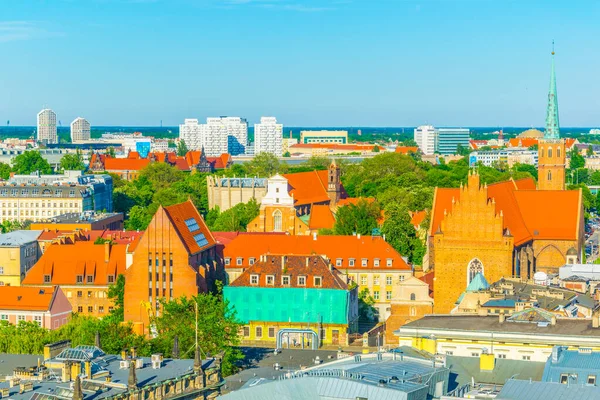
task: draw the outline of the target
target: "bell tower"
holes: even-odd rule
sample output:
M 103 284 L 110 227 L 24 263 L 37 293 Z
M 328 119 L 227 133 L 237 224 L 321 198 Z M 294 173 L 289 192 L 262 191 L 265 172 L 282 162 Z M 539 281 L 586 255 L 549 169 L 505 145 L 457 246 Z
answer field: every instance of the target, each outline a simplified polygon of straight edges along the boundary
M 565 141 L 561 139 L 552 140 L 548 139 L 546 140 L 540 140 L 538 144 L 538 190 L 565 190 L 566 147 Z
M 331 201 L 331 205 L 335 206 L 340 199 L 341 191 L 341 175 L 340 168 L 335 162 L 333 159 L 328 169 L 328 177 L 327 192 L 329 197 Z

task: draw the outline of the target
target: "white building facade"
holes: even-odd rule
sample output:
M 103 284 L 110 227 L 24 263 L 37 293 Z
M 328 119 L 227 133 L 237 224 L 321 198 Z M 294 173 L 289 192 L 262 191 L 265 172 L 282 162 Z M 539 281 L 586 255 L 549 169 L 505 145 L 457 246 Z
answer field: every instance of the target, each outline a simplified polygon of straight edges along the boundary
M 437 135 L 437 129 L 430 125 L 420 126 L 414 129 L 414 139 L 420 149 L 424 155 L 433 155 L 435 152 L 436 141 Z
M 58 143 L 57 128 L 56 121 L 57 123 L 56 114 L 53 110 L 49 109 L 44 109 L 37 114 L 37 140 L 44 143 L 49 143 L 51 144 Z
M 200 150 L 202 147 L 202 126 L 197 119 L 185 119 L 184 124 L 180 124 L 179 129 L 179 139 L 184 141 L 186 145 L 189 150 Z
M 91 136 L 91 126 L 89 122 L 85 119 L 81 117 L 79 117 L 72 121 L 70 125 L 71 137 L 71 141 L 74 142 L 88 140 L 90 140 Z
M 274 117 L 261 117 L 260 123 L 254 125 L 254 154 L 257 154 L 261 152 L 271 153 L 278 157 L 282 156 L 283 152 L 283 125 L 277 123 L 277 119 Z
M 209 117 L 205 124 L 199 124 L 197 119 L 186 119 L 184 124 L 180 125 L 180 139 L 185 142 L 189 150 L 200 150 L 203 148 L 207 156 L 220 156 L 221 154 L 228 153 L 232 155 L 241 155 L 245 154 L 248 140 L 248 125 L 245 119 L 238 117 Z

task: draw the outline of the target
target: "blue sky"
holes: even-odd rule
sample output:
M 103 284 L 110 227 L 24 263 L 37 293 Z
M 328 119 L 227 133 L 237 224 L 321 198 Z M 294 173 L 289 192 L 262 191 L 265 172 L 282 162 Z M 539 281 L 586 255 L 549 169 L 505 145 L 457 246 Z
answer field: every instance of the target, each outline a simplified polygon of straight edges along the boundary
M 88 118 L 93 125 L 159 125 L 177 125 L 187 118 L 227 115 L 245 116 L 252 124 L 263 115 L 274 115 L 287 126 L 410 126 L 427 123 L 443 126 L 543 126 L 549 81 L 551 41 L 556 40 L 556 65 L 561 126 L 600 126 L 600 1 L 506 0 L 36 0 L 0 0 L 0 121 L 11 120 L 11 125 L 35 125 L 35 115 L 44 105 L 55 110 L 64 126 L 78 115 Z

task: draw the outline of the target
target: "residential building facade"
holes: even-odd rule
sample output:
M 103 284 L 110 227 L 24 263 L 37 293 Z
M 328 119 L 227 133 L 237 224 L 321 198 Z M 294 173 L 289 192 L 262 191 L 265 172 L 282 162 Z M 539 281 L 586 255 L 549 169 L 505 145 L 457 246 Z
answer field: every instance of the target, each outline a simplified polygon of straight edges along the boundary
M 208 117 L 206 123 L 201 125 L 202 144 L 206 152 L 207 156 L 218 156 L 224 153 L 228 153 L 233 156 L 242 155 L 246 152 L 246 148 L 248 140 L 248 125 L 245 119 L 238 117 Z
M 349 345 L 349 334 L 356 330 L 358 318 L 358 294 L 356 288 L 350 289 L 340 273 L 330 268 L 327 261 L 321 256 L 301 255 L 263 255 L 223 290 L 224 298 L 235 308 L 237 315 L 245 325 L 242 329 L 243 340 L 258 343 L 267 342 L 274 345 L 281 330 L 290 330 L 290 348 L 295 344 L 304 347 L 306 338 L 297 334 L 296 330 L 308 330 L 313 332 L 311 340 L 317 339 L 320 345 Z
M 57 119 L 56 114 L 53 110 L 49 109 L 42 109 L 37 115 L 37 140 L 42 143 L 51 144 L 58 143 L 57 128 Z
M 191 201 L 166 207 L 159 207 L 135 249 L 132 264 L 125 273 L 125 289 L 124 308 L 125 320 L 132 322 L 137 332 L 141 334 L 151 333 L 150 319 L 160 311 L 161 300 L 167 301 L 184 296 L 193 296 L 213 288 L 215 279 L 222 279 L 216 258 L 215 239 Z
M 348 144 L 348 131 L 334 131 L 322 130 L 320 131 L 300 131 L 300 144 L 330 143 L 341 144 Z
M 108 298 L 108 288 L 117 281 L 118 276 L 125 273 L 126 267 L 126 256 L 127 246 L 120 244 L 113 245 L 109 243 L 99 244 L 83 241 L 77 241 L 72 244 L 53 244 L 48 247 L 40 259 L 28 273 L 22 283 L 23 286 L 41 286 L 48 287 L 59 286 L 62 290 L 73 307 L 73 312 L 96 317 L 105 317 L 112 311 L 114 304 L 112 300 Z
M 27 273 L 38 260 L 41 255 L 41 251 L 37 240 L 42 232 L 41 230 L 19 230 L 0 235 L 0 286 L 20 286 L 22 281 Z
M 40 327 L 48 329 L 57 329 L 66 324 L 70 320 L 72 311 L 71 305 L 62 290 L 58 287 L 24 287 L 2 286 L 0 290 L 0 321 L 6 321 L 17 326 L 21 322 L 28 322 L 37 323 Z
M 415 128 L 414 133 L 414 141 L 417 143 L 418 147 L 424 155 L 433 155 L 436 150 L 436 145 L 437 129 L 430 125 L 423 125 Z
M 87 140 L 91 140 L 91 127 L 89 122 L 85 118 L 79 117 L 72 121 L 70 125 L 71 141 L 74 142 Z
M 277 123 L 277 119 L 274 117 L 261 117 L 260 123 L 254 125 L 254 153 L 257 154 L 263 152 L 272 154 L 278 157 L 281 157 L 283 153 L 283 125 Z
M 179 129 L 179 139 L 185 142 L 186 145 L 189 150 L 199 150 L 203 147 L 202 134 L 202 126 L 197 119 L 185 119 L 184 124 L 180 124 Z

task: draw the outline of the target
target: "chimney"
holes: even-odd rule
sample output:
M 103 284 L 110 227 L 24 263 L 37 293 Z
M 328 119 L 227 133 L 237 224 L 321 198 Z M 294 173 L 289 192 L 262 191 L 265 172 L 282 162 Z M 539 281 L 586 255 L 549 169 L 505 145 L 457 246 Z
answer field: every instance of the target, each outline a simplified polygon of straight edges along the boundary
M 592 317 L 592 327 L 595 328 L 599 328 L 600 326 L 600 320 L 598 315 L 596 314 L 595 313 Z
M 175 359 L 179 359 L 179 344 L 178 335 L 175 335 L 174 338 L 173 349 L 172 354 L 172 358 Z
M 361 234 L 359 232 L 357 235 L 357 239 L 360 239 L 361 238 Z
M 130 348 L 130 350 L 131 358 L 133 359 L 137 358 L 136 346 L 135 348 L 134 346 Z
M 499 316 L 499 323 L 501 324 L 505 322 L 505 317 L 504 313 L 500 313 Z
M 136 369 L 135 362 L 130 362 L 129 365 L 129 370 L 128 383 L 127 385 L 129 390 L 133 390 L 137 389 L 137 384 Z
M 74 390 L 72 399 L 75 400 L 83 400 L 83 396 L 81 384 L 81 380 L 79 376 L 80 375 L 78 375 L 75 380 L 74 386 Z
M 550 325 L 554 326 L 555 324 L 556 326 L 556 316 L 554 315 L 552 315 Z
M 99 348 L 101 348 L 100 335 L 99 331 L 96 331 L 95 338 L 95 346 Z
M 127 358 L 127 352 L 125 349 L 121 351 L 121 356 L 122 360 L 126 360 Z
M 63 363 L 61 373 L 62 371 L 62 381 L 65 382 L 69 382 L 71 379 L 71 362 L 69 361 L 64 361 Z
M 317 232 L 313 232 L 313 240 L 316 241 L 317 239 Z
M 104 249 L 105 261 L 107 263 L 109 262 L 110 254 L 110 242 L 106 242 L 104 245 Z
M 87 379 L 92 379 L 91 361 L 87 360 L 89 361 L 85 361 L 85 371 Z
M 551 357 L 552 359 L 552 363 L 558 363 L 560 356 L 561 353 L 563 349 L 561 346 L 554 346 L 552 349 L 552 353 Z

